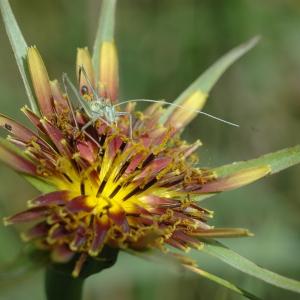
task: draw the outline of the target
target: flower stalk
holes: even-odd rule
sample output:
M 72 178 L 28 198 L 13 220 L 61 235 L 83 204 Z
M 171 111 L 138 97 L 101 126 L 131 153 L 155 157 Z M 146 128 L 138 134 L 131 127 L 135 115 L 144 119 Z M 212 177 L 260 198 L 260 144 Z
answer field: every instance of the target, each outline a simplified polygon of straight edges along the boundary
M 56 270 L 53 265 L 49 265 L 46 269 L 45 280 L 45 289 L 47 300 L 81 300 L 83 291 L 84 279 L 79 277 L 80 278 L 74 278 L 69 274 Z

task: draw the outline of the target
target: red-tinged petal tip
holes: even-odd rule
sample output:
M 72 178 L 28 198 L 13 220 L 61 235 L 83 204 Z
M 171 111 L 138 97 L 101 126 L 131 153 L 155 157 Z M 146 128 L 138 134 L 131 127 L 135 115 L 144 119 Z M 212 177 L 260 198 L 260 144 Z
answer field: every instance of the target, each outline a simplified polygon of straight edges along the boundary
M 70 199 L 70 192 L 68 191 L 57 191 L 39 196 L 36 198 L 27 202 L 28 206 L 31 207 L 47 206 L 64 204 L 66 201 Z
M 19 123 L 8 117 L 1 114 L 0 115 L 0 126 L 8 131 L 16 137 L 26 143 L 32 140 L 36 135 L 30 130 L 25 127 Z
M 31 76 L 33 85 L 40 109 L 44 116 L 51 118 L 53 111 L 53 98 L 50 85 L 48 74 L 45 66 L 41 56 L 36 47 L 29 47 L 28 49 L 27 56 L 29 69 Z
M 32 208 L 7 218 L 4 218 L 3 221 L 5 226 L 11 225 L 14 224 L 21 223 L 25 222 L 34 221 L 43 217 L 45 217 L 48 211 L 45 207 L 40 207 L 38 208 Z
M 36 174 L 36 167 L 33 163 L 22 156 L 18 154 L 1 143 L 0 144 L 0 160 L 17 171 L 20 172 L 35 176 Z
M 212 181 L 204 185 L 201 190 L 201 193 L 212 193 L 226 191 L 238 188 L 251 183 L 271 173 L 271 167 L 267 165 L 263 166 L 252 168 L 247 169 L 223 178 L 218 178 L 214 181 Z

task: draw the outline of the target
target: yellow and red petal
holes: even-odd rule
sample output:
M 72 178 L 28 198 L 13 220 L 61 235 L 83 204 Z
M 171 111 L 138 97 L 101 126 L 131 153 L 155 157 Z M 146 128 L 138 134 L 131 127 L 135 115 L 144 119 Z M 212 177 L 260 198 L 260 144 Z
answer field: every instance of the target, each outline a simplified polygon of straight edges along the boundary
M 54 81 L 50 81 L 50 86 L 53 97 L 53 102 L 56 112 L 57 115 L 64 115 L 71 110 L 70 109 L 67 99 L 66 100 L 67 95 L 64 96 L 64 95 L 61 90 L 61 89 L 57 80 L 52 80 Z
M 22 235 L 22 239 L 26 241 L 29 241 L 47 236 L 50 225 L 48 224 L 44 221 L 41 222 L 35 225 L 24 233 Z
M 55 126 L 52 125 L 48 120 L 44 118 L 45 119 L 41 119 L 41 123 L 46 131 L 48 136 L 51 140 L 57 149 L 59 153 L 63 155 L 64 156 L 71 158 L 72 157 L 72 153 L 65 139 L 64 135 L 60 130 L 60 129 Z
M 87 200 L 88 199 L 87 196 L 83 195 L 81 195 L 79 196 L 74 198 L 67 203 L 66 207 L 68 211 L 72 213 L 81 212 L 91 212 L 93 209 L 94 208 L 90 205 L 89 204 Z
M 109 98 L 112 102 L 116 102 L 118 96 L 119 80 L 118 59 L 117 50 L 114 42 L 106 41 L 102 43 L 100 51 L 100 67 L 99 71 L 100 79 L 99 93 L 102 97 Z
M 44 134 L 46 133 L 46 132 L 43 127 L 40 121 L 40 118 L 31 110 L 26 106 L 24 106 L 21 110 L 26 116 L 32 124 Z
M 226 191 L 238 188 L 251 183 L 271 173 L 271 169 L 269 165 L 265 165 L 259 167 L 249 168 L 238 172 L 227 177 L 218 178 L 203 185 L 199 190 L 199 192 L 204 193 L 214 193 L 219 192 Z
M 13 224 L 22 223 L 24 222 L 35 221 L 39 219 L 44 218 L 48 213 L 48 209 L 44 207 L 38 207 L 36 208 L 32 208 L 7 218 L 4 218 L 4 224 L 5 226 Z
M 110 221 L 107 215 L 103 215 L 102 217 L 95 217 L 93 223 L 93 236 L 92 240 L 91 247 L 89 250 L 89 254 L 92 256 L 97 256 L 102 249 L 104 245 L 105 239 L 107 235 L 108 231 L 110 227 Z
M 29 47 L 27 55 L 29 69 L 34 89 L 39 105 L 42 114 L 47 117 L 51 119 L 53 115 L 54 111 L 53 102 L 53 97 L 47 71 L 41 56 L 36 47 Z
M 70 198 L 71 193 L 69 191 L 59 190 L 61 191 L 56 191 L 49 193 L 41 195 L 32 200 L 28 201 L 28 203 L 29 207 L 48 206 L 58 205 L 65 204 Z
M 86 48 L 79 48 L 77 49 L 76 70 L 76 74 L 79 86 L 79 90 L 82 96 L 86 94 L 92 95 L 93 97 L 93 92 L 91 88 L 95 90 L 96 90 L 95 79 L 95 78 L 91 57 L 88 48 L 84 47 Z M 83 68 L 84 70 L 81 69 Z
M 182 129 L 188 125 L 199 113 L 199 112 L 203 107 L 205 104 L 208 95 L 200 91 L 196 91 L 185 100 L 181 105 L 182 107 L 175 109 L 166 122 L 165 125 L 173 127 L 177 129 L 178 130 Z
M 35 164 L 29 160 L 25 158 L 8 147 L 6 146 L 2 143 L 0 143 L 0 160 L 17 171 L 23 173 L 35 176 L 36 174 L 37 176 L 37 171 L 36 173 L 37 168 Z

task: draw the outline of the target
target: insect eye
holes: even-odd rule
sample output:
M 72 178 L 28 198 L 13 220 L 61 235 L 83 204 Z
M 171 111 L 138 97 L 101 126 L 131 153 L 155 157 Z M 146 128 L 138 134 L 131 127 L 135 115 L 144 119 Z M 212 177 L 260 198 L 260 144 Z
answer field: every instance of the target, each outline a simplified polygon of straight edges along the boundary
M 81 88 L 81 94 L 84 95 L 88 94 L 88 90 L 87 86 L 83 85 Z

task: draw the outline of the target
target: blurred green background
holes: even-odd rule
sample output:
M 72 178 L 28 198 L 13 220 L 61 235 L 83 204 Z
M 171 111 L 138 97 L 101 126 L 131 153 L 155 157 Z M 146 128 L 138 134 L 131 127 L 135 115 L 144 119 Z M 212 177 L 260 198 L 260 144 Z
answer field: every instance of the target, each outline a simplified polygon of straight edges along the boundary
M 163 99 L 171 101 L 201 73 L 226 51 L 257 34 L 261 35 L 262 39 L 258 46 L 239 61 L 224 75 L 212 92 L 205 111 L 241 125 L 238 129 L 200 115 L 186 130 L 185 137 L 190 141 L 200 138 L 204 144 L 199 153 L 201 166 L 215 166 L 234 161 L 247 159 L 299 143 L 300 113 L 300 2 L 296 0 L 129 0 L 120 0 L 117 13 L 116 39 L 119 48 L 121 77 L 121 99 L 136 98 Z M 217 196 L 202 204 L 215 211 L 215 218 L 212 223 L 219 226 L 246 227 L 256 234 L 253 238 L 226 240 L 225 244 L 262 266 L 289 277 L 300 279 L 299 239 L 300 217 L 300 203 L 299 166 L 244 188 Z M 63 71 L 73 75 L 77 47 L 92 46 L 101 1 L 59 0 L 11 0 L 11 4 L 28 43 L 38 47 L 43 56 L 51 78 L 60 78 Z M 138 300 L 163 299 L 212 299 L 221 300 L 242 298 L 197 276 L 179 272 L 123 254 L 115 267 L 89 279 L 86 286 L 84 299 Z M 26 96 L 2 22 L 0 28 L 0 112 L 25 120 L 18 108 L 27 103 Z M 297 295 L 259 282 L 244 275 L 204 255 L 196 255 L 201 267 L 229 279 L 265 299 L 297 299 Z M 5 166 L 0 165 L 0 215 L 8 215 L 25 208 L 25 204 L 36 192 L 21 178 Z M 0 282 L 0 300 L 34 300 L 44 299 L 42 287 L 43 271 L 22 278 Z M 0 266 L 12 260 L 21 248 L 15 230 L 0 225 Z

